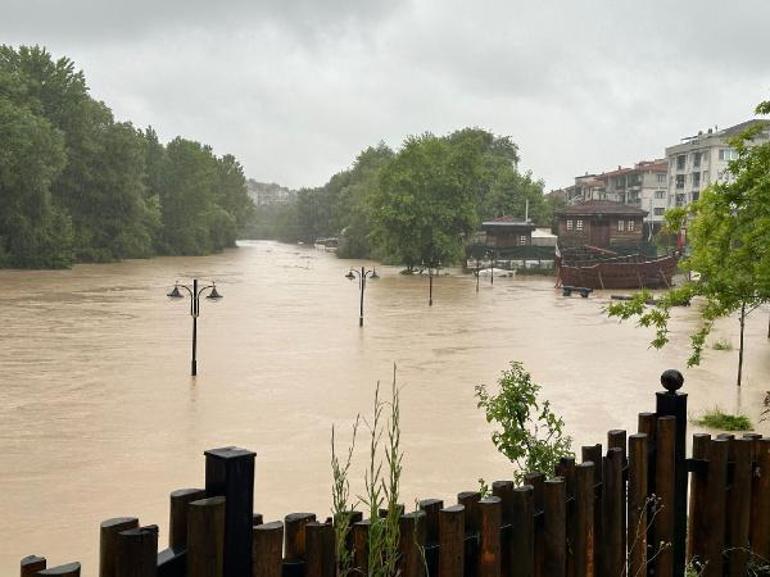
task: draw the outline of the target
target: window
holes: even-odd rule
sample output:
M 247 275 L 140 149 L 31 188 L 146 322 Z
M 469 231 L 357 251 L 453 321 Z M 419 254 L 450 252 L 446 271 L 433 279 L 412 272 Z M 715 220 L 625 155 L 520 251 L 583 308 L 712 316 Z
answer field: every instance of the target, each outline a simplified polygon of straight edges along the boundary
M 655 209 L 654 207 L 654 215 L 657 216 L 661 216 L 664 214 L 665 210 L 665 209 L 660 207 L 656 207 Z
M 577 221 L 576 219 L 576 230 L 581 231 L 583 230 L 583 221 L 582 219 L 578 219 Z
M 677 175 L 676 178 L 676 188 L 679 189 L 683 189 L 685 186 L 685 175 Z
M 696 172 L 692 173 L 692 184 L 693 188 L 697 188 L 696 189 L 700 187 L 700 172 Z
M 566 227 L 568 231 L 574 230 L 573 229 L 574 225 L 574 221 L 572 220 L 567 220 L 566 223 Z
M 727 161 L 736 160 L 738 156 L 736 150 L 729 148 L 724 149 L 719 149 L 719 160 L 723 161 Z
M 683 170 L 685 169 L 686 157 L 685 155 L 679 155 L 677 158 L 677 170 Z
M 625 228 L 625 221 L 621 220 L 618 220 L 617 224 L 617 228 L 618 232 L 624 232 Z
M 699 198 L 699 192 L 697 191 L 693 191 L 692 194 L 692 200 L 693 202 L 698 200 Z
M 666 182 L 666 175 L 662 173 L 658 173 L 657 176 L 657 180 L 658 184 L 662 184 Z
M 629 232 L 633 232 L 635 229 L 635 223 L 633 220 L 629 220 L 627 223 L 627 229 Z
M 520 235 L 519 242 L 520 245 L 527 245 L 527 236 L 525 235 Z
M 701 157 L 702 153 L 700 151 L 698 152 L 694 152 L 693 155 L 693 166 L 696 168 L 700 167 L 701 161 Z
M 666 191 L 662 190 L 657 190 L 659 191 L 655 191 L 655 198 L 658 199 L 665 199 L 666 195 Z

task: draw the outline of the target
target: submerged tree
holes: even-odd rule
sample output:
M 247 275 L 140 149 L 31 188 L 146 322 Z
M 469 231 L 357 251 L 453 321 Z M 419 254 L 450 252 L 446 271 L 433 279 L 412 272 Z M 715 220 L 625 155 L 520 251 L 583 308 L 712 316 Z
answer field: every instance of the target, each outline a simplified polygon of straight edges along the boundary
M 666 216 L 669 229 L 677 231 L 686 225 L 691 254 L 682 264 L 684 270 L 698 273 L 696 278 L 670 291 L 650 307 L 644 306 L 650 294 L 639 293 L 630 301 L 610 304 L 608 315 L 622 319 L 637 318 L 639 324 L 657 330 L 651 345 L 661 349 L 669 340 L 668 325 L 671 307 L 701 296 L 700 308 L 701 326 L 690 336 L 692 351 L 687 366 L 699 365 L 706 339 L 717 319 L 738 313 L 740 333 L 737 385 L 742 386 L 745 318 L 763 303 L 770 302 L 770 142 L 756 144 L 755 137 L 770 126 L 770 122 L 758 122 L 730 142 L 737 152 L 737 158 L 729 163 L 727 180 L 712 185 L 704 191 L 700 199 L 687 207 L 669 211 Z M 763 102 L 756 108 L 756 114 L 770 115 L 770 102 Z

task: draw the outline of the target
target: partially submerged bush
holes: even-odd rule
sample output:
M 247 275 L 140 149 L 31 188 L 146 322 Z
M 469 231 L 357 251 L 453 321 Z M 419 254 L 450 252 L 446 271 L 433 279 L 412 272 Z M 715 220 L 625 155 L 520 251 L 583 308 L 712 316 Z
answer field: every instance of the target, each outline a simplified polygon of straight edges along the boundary
M 718 407 L 704 413 L 700 418 L 692 420 L 695 424 L 709 428 L 726 431 L 747 431 L 753 429 L 753 425 L 751 421 L 747 416 L 738 414 L 736 415 L 725 413 Z

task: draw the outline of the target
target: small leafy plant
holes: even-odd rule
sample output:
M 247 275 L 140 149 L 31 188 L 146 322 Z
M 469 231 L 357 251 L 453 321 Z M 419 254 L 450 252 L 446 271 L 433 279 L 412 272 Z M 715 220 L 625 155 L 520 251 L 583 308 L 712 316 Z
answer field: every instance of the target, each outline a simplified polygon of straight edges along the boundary
M 533 381 L 521 362 L 512 361 L 509 369 L 502 372 L 498 382 L 499 388 L 496 394 L 491 394 L 483 384 L 475 386 L 475 394 L 478 400 L 477 407 L 484 410 L 487 422 L 496 424 L 500 427 L 492 433 L 492 440 L 496 448 L 516 466 L 513 477 L 520 483 L 528 472 L 538 472 L 551 473 L 562 457 L 574 456 L 571 450 L 572 439 L 564 433 L 565 425 L 563 419 L 553 412 L 549 401 L 539 401 L 538 396 L 541 387 Z
M 725 339 L 719 339 L 713 343 L 712 347 L 714 350 L 725 351 L 729 351 L 733 350 L 733 345 L 729 340 Z
M 751 421 L 747 416 L 739 414 L 736 415 L 725 413 L 718 407 L 704 413 L 700 418 L 692 420 L 695 424 L 709 428 L 726 431 L 747 431 L 752 429 L 753 425 Z

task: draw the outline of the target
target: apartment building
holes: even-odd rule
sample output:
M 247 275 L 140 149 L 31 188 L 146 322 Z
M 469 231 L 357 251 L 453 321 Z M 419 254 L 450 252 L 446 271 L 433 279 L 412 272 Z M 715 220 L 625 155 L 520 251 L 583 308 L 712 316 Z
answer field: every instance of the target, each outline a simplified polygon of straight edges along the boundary
M 755 144 L 770 141 L 770 120 L 753 119 L 725 129 L 711 128 L 696 135 L 683 138 L 680 144 L 668 147 L 665 150 L 668 168 L 667 207 L 683 206 L 698 199 L 702 190 L 712 183 L 723 182 L 729 179 L 728 168 L 729 161 L 737 158 L 737 153 L 730 145 L 729 141 L 750 127 L 758 125 L 764 128 L 755 139 Z

